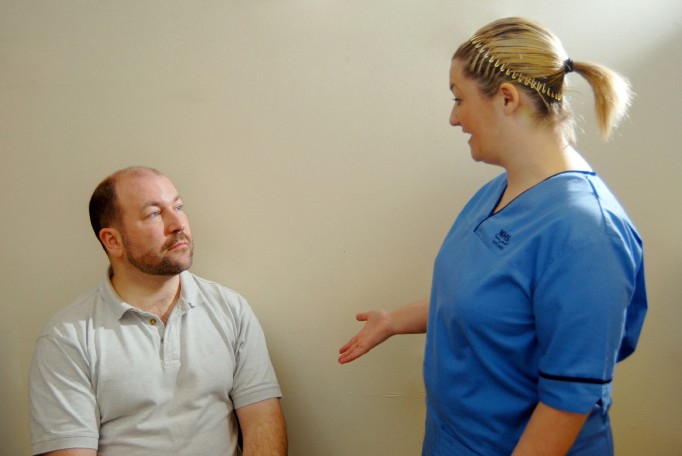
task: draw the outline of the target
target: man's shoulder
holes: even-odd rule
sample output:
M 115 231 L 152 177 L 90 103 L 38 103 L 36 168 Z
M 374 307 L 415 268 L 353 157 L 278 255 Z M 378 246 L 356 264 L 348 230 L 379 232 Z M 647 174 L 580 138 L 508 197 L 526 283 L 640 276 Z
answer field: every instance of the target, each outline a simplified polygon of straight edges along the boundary
M 52 315 L 44 326 L 42 331 L 42 335 L 48 335 L 65 328 L 72 328 L 79 327 L 94 317 L 96 313 L 96 309 L 103 301 L 99 286 L 83 293 L 75 299 Z
M 241 294 L 233 289 L 213 280 L 197 275 L 188 271 L 182 272 L 181 278 L 183 286 L 189 285 L 192 287 L 196 287 L 197 291 L 206 291 L 225 294 L 238 299 L 244 299 Z
M 191 302 L 193 301 L 198 304 L 201 301 L 211 304 L 217 304 L 222 303 L 227 304 L 232 307 L 248 305 L 246 299 L 238 292 L 222 284 L 212 280 L 204 278 L 192 273 L 185 271 L 181 277 L 183 287 L 187 292 L 186 299 Z

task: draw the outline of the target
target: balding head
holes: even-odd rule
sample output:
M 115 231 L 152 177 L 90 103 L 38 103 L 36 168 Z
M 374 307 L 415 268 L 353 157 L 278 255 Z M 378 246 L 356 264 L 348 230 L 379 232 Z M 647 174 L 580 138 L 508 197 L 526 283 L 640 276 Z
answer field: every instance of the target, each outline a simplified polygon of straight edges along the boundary
M 121 212 L 117 196 L 117 185 L 123 178 L 150 175 L 163 176 L 158 170 L 148 167 L 134 166 L 117 171 L 106 178 L 97 186 L 92 195 L 89 204 L 89 213 L 91 225 L 98 240 L 104 247 L 100 238 L 100 232 L 103 228 L 112 227 L 119 227 L 121 222 Z

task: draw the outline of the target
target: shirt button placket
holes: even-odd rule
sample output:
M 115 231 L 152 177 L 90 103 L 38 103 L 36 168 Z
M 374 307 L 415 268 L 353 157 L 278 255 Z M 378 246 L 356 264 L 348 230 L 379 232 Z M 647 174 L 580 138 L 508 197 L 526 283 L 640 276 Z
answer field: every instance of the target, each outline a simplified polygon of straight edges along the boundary
M 164 325 L 160 324 L 159 319 L 151 317 L 147 320 L 149 325 L 157 329 L 159 338 L 160 350 L 159 354 L 162 360 L 166 359 L 165 358 L 165 354 L 164 337 L 165 330 Z

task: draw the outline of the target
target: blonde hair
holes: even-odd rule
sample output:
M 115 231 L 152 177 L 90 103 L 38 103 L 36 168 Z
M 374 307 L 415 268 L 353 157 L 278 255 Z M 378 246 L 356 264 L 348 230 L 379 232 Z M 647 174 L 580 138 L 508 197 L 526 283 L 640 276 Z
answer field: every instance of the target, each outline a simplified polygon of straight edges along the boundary
M 559 40 L 548 28 L 532 20 L 516 17 L 511 17 L 495 21 L 483 27 L 457 49 L 453 57 L 464 62 L 464 73 L 476 81 L 484 94 L 492 96 L 503 82 L 511 82 L 521 87 L 532 97 L 539 120 L 564 127 L 564 134 L 572 144 L 576 140 L 570 111 L 564 96 L 566 89 L 565 75 L 573 71 L 584 77 L 591 87 L 595 98 L 595 108 L 599 130 L 604 139 L 608 139 L 612 131 L 626 115 L 633 95 L 629 84 L 624 77 L 604 66 L 597 64 L 571 60 Z

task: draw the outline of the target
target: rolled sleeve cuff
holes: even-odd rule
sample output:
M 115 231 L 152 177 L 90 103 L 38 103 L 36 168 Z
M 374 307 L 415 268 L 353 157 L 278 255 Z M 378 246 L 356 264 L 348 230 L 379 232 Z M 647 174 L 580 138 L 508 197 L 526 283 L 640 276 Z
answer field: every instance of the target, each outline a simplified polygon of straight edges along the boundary
M 601 401 L 601 406 L 606 410 L 610 404 L 603 402 L 610 401 L 609 396 L 611 385 L 611 381 L 586 380 L 581 379 L 559 378 L 551 378 L 541 375 L 538 388 L 540 401 L 549 406 L 560 410 L 582 414 L 590 412 L 595 405 Z
M 275 398 L 281 398 L 282 394 L 279 387 L 272 386 L 238 395 L 232 397 L 234 408 L 237 409 L 265 400 Z
M 56 436 L 54 437 L 32 442 L 32 454 L 40 454 L 60 450 L 75 448 L 81 448 L 97 450 L 98 448 L 98 436 L 72 436 L 70 437 Z

